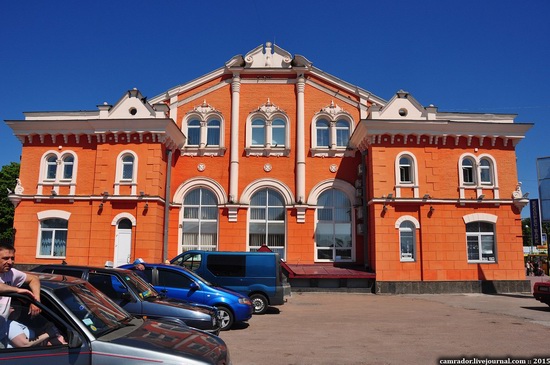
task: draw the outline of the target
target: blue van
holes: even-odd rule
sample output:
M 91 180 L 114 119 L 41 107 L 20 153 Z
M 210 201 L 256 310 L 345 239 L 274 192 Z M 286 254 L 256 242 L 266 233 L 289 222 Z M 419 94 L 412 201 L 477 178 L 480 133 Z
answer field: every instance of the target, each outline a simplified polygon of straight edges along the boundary
M 279 253 L 270 252 L 231 252 L 191 250 L 177 256 L 171 260 L 171 264 L 180 265 L 196 273 L 203 278 L 217 286 L 223 287 L 245 295 L 249 297 L 253 305 L 255 314 L 264 314 L 269 306 L 283 305 L 285 301 L 285 296 L 290 294 L 290 286 L 282 272 Z

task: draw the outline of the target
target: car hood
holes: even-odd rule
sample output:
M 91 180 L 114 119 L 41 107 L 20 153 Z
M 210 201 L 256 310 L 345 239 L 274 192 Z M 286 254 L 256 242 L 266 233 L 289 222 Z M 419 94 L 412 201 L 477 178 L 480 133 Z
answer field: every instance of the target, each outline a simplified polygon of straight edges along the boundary
M 130 326 L 123 328 L 97 339 L 92 346 L 95 353 L 104 351 L 113 346 L 112 350 L 117 347 L 124 352 L 117 355 L 130 355 L 137 358 L 150 358 L 156 356 L 152 352 L 175 356 L 183 356 L 198 361 L 207 362 L 213 364 L 225 364 L 228 357 L 227 347 L 223 340 L 217 336 L 183 326 L 179 326 L 160 320 L 141 320 L 132 322 L 139 324 L 135 326 Z M 128 348 L 128 353 L 120 347 Z
M 166 304 L 167 303 L 179 306 L 183 305 L 190 309 L 202 311 L 206 313 L 210 313 L 216 310 L 211 306 L 210 306 L 194 302 L 189 302 L 189 301 L 172 298 L 169 298 L 165 297 L 163 298 L 158 300 L 158 301 Z
M 164 298 L 160 299 L 155 299 L 153 302 L 157 304 L 185 309 L 199 312 L 211 315 L 213 315 L 215 312 L 214 308 L 206 305 L 202 305 L 197 303 L 192 303 L 185 301 L 169 298 Z

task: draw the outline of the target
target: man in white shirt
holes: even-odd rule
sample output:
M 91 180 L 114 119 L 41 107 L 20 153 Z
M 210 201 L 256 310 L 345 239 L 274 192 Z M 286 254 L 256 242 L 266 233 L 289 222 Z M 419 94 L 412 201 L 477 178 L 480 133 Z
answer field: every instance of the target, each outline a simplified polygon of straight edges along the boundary
M 11 297 L 2 296 L 3 294 L 16 293 L 26 295 L 31 297 L 40 302 L 40 282 L 37 276 L 25 273 L 13 268 L 15 259 L 15 249 L 13 245 L 6 243 L 0 243 L 0 339 L 4 339 L 7 329 L 6 323 L 10 312 Z M 29 314 L 34 317 L 40 313 L 40 309 L 32 303 L 29 308 Z M 31 290 L 20 288 L 23 284 L 27 284 Z

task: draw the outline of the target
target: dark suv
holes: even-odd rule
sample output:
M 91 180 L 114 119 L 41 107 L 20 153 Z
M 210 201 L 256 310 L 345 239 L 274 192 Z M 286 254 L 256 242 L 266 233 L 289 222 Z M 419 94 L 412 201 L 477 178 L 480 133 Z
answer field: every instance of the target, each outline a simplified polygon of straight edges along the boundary
M 65 265 L 42 265 L 33 269 L 34 272 L 57 274 L 76 277 L 86 280 L 131 314 L 138 316 L 145 316 L 149 318 L 169 318 L 174 321 L 215 334 L 219 334 L 221 323 L 217 309 L 210 306 L 174 299 L 168 299 L 159 294 L 152 286 L 132 271 L 123 269 Z

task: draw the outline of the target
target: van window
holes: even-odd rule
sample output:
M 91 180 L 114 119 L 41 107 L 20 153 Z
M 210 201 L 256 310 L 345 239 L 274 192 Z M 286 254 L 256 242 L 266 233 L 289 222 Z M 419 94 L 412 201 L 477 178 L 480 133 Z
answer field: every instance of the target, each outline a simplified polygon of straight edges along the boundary
M 233 277 L 246 277 L 246 255 L 220 255 L 212 254 L 207 256 L 207 268 L 212 274 L 216 276 Z
M 189 270 L 192 271 L 196 271 L 200 267 L 202 259 L 202 255 L 199 253 L 190 253 L 179 257 L 178 259 L 172 262 L 172 264 L 177 264 L 175 265 L 183 266 Z

